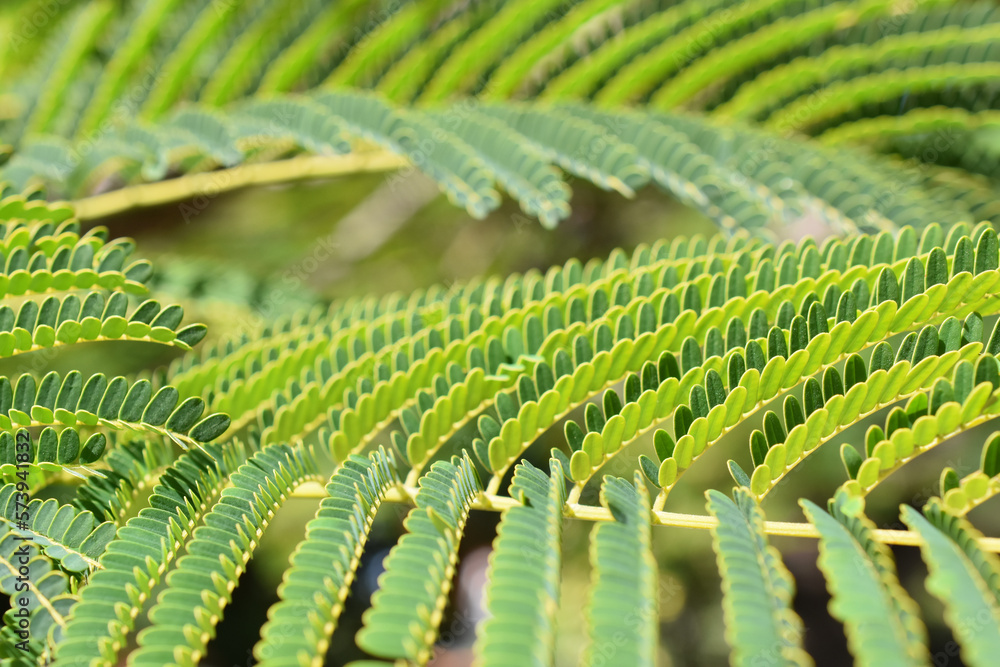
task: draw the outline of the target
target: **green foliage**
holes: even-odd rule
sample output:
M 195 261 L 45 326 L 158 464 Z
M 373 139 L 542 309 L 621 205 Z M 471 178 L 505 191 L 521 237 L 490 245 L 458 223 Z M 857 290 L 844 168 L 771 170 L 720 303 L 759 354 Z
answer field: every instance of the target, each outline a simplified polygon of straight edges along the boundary
M 844 623 L 852 652 L 859 663 L 866 665 L 888 664 L 909 665 L 927 664 L 926 630 L 917 613 L 916 605 L 899 584 L 891 556 L 886 547 L 875 541 L 872 534 L 875 525 L 863 514 L 863 501 L 842 491 L 830 502 L 830 514 L 806 500 L 800 501 L 807 516 L 820 532 L 820 558 L 818 563 L 828 581 L 828 587 L 833 598 L 830 604 L 831 614 Z
M 452 202 L 479 218 L 500 206 L 500 188 L 516 198 L 524 211 L 550 227 L 569 215 L 569 189 L 559 170 L 629 196 L 651 180 L 728 231 L 743 227 L 774 233 L 786 225 L 816 220 L 836 231 L 876 231 L 889 225 L 921 227 L 948 214 L 981 221 L 1000 218 L 987 185 L 944 178 L 940 165 L 996 177 L 996 150 L 988 134 L 994 124 L 996 7 L 943 0 L 905 5 L 884 0 L 830 3 L 762 0 L 731 9 L 725 2 L 627 3 L 599 0 L 584 2 L 488 2 L 453 8 L 435 0 L 388 5 L 370 17 L 364 3 L 260 2 L 243 7 L 189 0 L 128 4 L 129 11 L 113 12 L 108 2 L 96 0 L 51 15 L 42 41 L 23 38 L 35 4 L 10 10 L 6 28 L 14 39 L 0 60 L 0 75 L 14 83 L 0 125 L 0 138 L 15 149 L 0 173 L 8 194 L 44 190 L 45 197 L 79 199 L 84 217 L 255 183 L 415 166 L 434 179 Z M 239 166 L 260 167 L 213 177 L 212 170 Z M 916 158 L 934 166 L 886 158 L 886 153 Z
M 484 640 L 478 644 L 479 658 L 483 665 L 503 665 L 515 662 L 523 663 L 550 662 L 554 656 L 556 623 L 555 614 L 559 598 L 562 509 L 565 501 L 565 481 L 561 464 L 553 459 L 549 476 L 525 461 L 515 469 L 509 495 L 522 503 L 512 507 L 505 513 L 488 572 L 489 587 L 486 592 L 486 607 L 490 615 L 483 625 Z
M 652 555 L 647 492 L 637 473 L 633 485 L 621 478 L 606 476 L 601 491 L 601 501 L 616 521 L 601 524 L 594 529 L 591 536 L 591 561 L 593 565 L 593 582 L 587 611 L 590 642 L 586 650 L 586 659 L 592 662 L 613 659 L 635 665 L 652 665 L 656 663 L 658 586 L 656 562 Z
M 794 585 L 776 550 L 768 545 L 763 529 L 763 514 L 745 488 L 737 488 L 734 493 L 736 504 L 720 491 L 708 491 L 708 512 L 719 520 L 719 525 L 713 532 L 723 583 L 728 640 L 733 647 L 732 663 L 742 665 L 780 657 L 786 664 L 813 664 L 802 648 L 802 622 L 791 608 Z
M 372 599 L 372 606 L 365 614 L 365 625 L 357 638 L 359 645 L 369 653 L 382 657 L 427 662 L 442 619 L 457 561 L 457 551 L 472 501 L 481 488 L 471 460 L 467 457 L 450 462 L 438 461 L 420 480 L 420 486 L 414 498 L 415 505 L 404 522 L 407 532 L 387 557 L 379 589 Z M 400 617 L 413 619 L 412 623 L 399 623 Z
M 184 664 L 197 664 L 208 642 L 210 634 L 199 632 L 206 618 L 217 617 L 231 600 L 232 591 L 226 582 L 238 580 L 270 519 L 295 487 L 307 480 L 315 479 L 315 465 L 308 451 L 284 446 L 272 446 L 261 449 L 229 476 L 229 485 L 221 491 L 218 502 L 202 519 L 203 523 L 194 530 L 186 544 L 186 552 L 166 578 L 166 585 L 148 615 L 151 625 L 138 634 L 139 649 L 129 657 L 134 664 L 160 665 L 172 660 Z M 141 557 L 144 550 L 134 543 L 127 555 Z
M 71 505 L 60 505 L 54 498 L 43 501 L 36 499 L 31 501 L 26 509 L 31 520 L 27 530 L 22 530 L 17 527 L 16 517 L 20 512 L 15 499 L 16 484 L 6 484 L 0 490 L 0 504 L 3 508 L 3 521 L 7 529 L 16 536 L 29 536 L 37 545 L 42 547 L 46 556 L 59 564 L 61 568 L 69 572 L 80 574 L 88 573 L 98 565 L 96 559 L 115 535 L 115 525 L 109 521 L 98 523 L 89 511 L 79 511 Z
M 976 531 L 960 518 L 951 516 L 935 502 L 926 507 L 927 518 L 908 507 L 903 508 L 902 519 L 922 537 L 921 549 L 930 571 L 926 587 L 945 604 L 947 614 L 961 644 L 963 658 L 973 664 L 986 663 L 1000 643 L 1000 629 L 997 624 L 1000 614 L 996 583 L 998 563 L 995 556 L 984 554 L 975 543 Z
M 41 29 L 45 41 L 18 41 L 17 25 L 40 5 L 31 0 L 4 9 L 0 75 L 11 84 L 0 100 L 0 181 L 0 359 L 34 358 L 86 342 L 168 346 L 181 355 L 164 368 L 127 377 L 71 370 L 0 375 L 0 592 L 28 599 L 30 639 L 21 638 L 13 608 L 0 626 L 0 665 L 198 665 L 274 515 L 293 494 L 323 498 L 293 554 L 253 655 L 267 665 L 322 664 L 348 606 L 376 518 L 386 505 L 405 506 L 404 535 L 392 549 L 354 642 L 371 657 L 427 665 L 440 638 L 464 536 L 485 511 L 501 512 L 474 654 L 481 665 L 552 664 L 560 632 L 557 610 L 565 600 L 563 518 L 589 521 L 591 579 L 582 611 L 585 662 L 652 665 L 658 656 L 659 579 L 653 536 L 680 526 L 711 528 L 723 587 L 723 615 L 733 664 L 809 664 L 801 621 L 790 606 L 796 584 L 767 535 L 819 537 L 819 566 L 858 664 L 925 664 L 931 659 L 922 611 L 900 584 L 888 543 L 918 544 L 965 662 L 988 666 L 1000 647 L 997 543 L 980 536 L 966 516 L 1000 491 L 1000 433 L 985 439 L 978 470 L 964 476 L 945 466 L 925 508 L 900 510 L 909 531 L 881 531 L 865 514 L 865 497 L 909 462 L 1000 416 L 1000 244 L 996 231 L 996 8 L 993 4 L 753 1 L 744 3 L 486 2 L 455 7 L 431 0 L 390 5 L 373 21 L 363 2 L 70 2 Z M 134 243 L 77 221 L 230 187 L 385 169 L 404 179 L 412 167 L 430 176 L 452 202 L 480 218 L 499 208 L 503 189 L 547 227 L 569 217 L 572 178 L 630 197 L 651 182 L 721 226 L 720 236 L 681 238 L 523 274 L 300 308 L 193 352 L 207 330 L 147 293 L 178 278 L 131 259 Z M 803 523 L 768 523 L 760 503 L 825 443 L 839 436 L 843 482 L 825 509 L 802 497 Z M 732 495 L 709 489 L 706 515 L 668 513 L 671 494 L 707 450 L 735 440 Z M 19 541 L 29 535 L 29 588 L 17 591 Z M 557 437 L 544 470 L 526 460 L 541 437 Z M 808 227 L 824 239 L 764 240 Z M 952 139 L 930 159 L 927 152 L 945 130 Z M 32 451 L 16 449 L 26 431 Z
M 274 611 L 261 633 L 261 640 L 255 648 L 255 655 L 264 665 L 298 664 L 298 656 L 312 656 L 325 654 L 361 558 L 371 525 L 388 489 L 397 481 L 392 453 L 379 449 L 367 459 L 353 455 L 339 467 L 326 486 L 328 497 L 321 502 L 315 518 L 307 526 L 306 539 L 300 543 L 292 557 L 281 588 L 282 601 L 274 607 Z
M 116 537 L 99 561 L 101 567 L 81 593 L 76 617 L 66 626 L 66 640 L 58 644 L 55 655 L 57 665 L 62 660 L 69 664 L 78 664 L 102 657 L 108 661 L 120 651 L 127 636 L 134 629 L 136 611 L 144 606 L 153 590 L 162 579 L 166 566 L 170 565 L 204 517 L 210 506 L 220 500 L 221 492 L 226 486 L 244 449 L 237 443 L 226 452 L 212 446 L 204 453 L 198 450 L 183 455 L 161 475 L 161 483 L 154 488 L 147 507 L 119 527 Z
M 667 496 L 710 445 L 745 437 L 752 467 L 730 460 L 735 502 L 711 490 L 708 504 L 725 592 L 725 617 L 735 665 L 769 655 L 807 665 L 800 622 L 789 606 L 794 584 L 765 535 L 770 529 L 757 502 L 827 441 L 868 415 L 885 412 L 885 421 L 841 451 L 847 474 L 827 513 L 804 499 L 803 510 L 820 537 L 820 564 L 833 594 L 832 614 L 846 625 L 852 651 L 861 663 L 923 662 L 928 648 L 918 609 L 899 585 L 883 538 L 863 513 L 863 497 L 891 472 L 972 427 L 993 420 L 1000 408 L 1000 327 L 985 326 L 999 312 L 1000 248 L 989 225 L 931 225 L 924 230 L 773 246 L 746 236 L 679 239 L 582 265 L 575 260 L 549 271 L 418 292 L 410 298 L 360 299 L 281 318 L 252 333 L 177 361 L 153 381 L 55 375 L 9 384 L 3 439 L 26 427 L 36 434 L 27 483 L 38 491 L 67 471 L 86 477 L 73 504 L 34 500 L 28 509 L 36 548 L 31 567 L 45 587 L 34 593 L 32 651 L 66 665 L 114 662 L 136 636 L 135 662 L 196 664 L 274 510 L 299 486 L 330 468 L 312 437 L 337 461 L 315 518 L 297 549 L 255 653 L 264 663 L 285 664 L 325 653 L 344 607 L 375 515 L 385 502 L 414 502 L 356 641 L 377 657 L 424 662 L 433 653 L 458 557 L 458 545 L 472 509 L 503 509 L 487 590 L 488 620 L 475 649 L 482 663 L 549 661 L 554 653 L 561 582 L 562 515 L 600 521 L 591 538 L 593 582 L 585 613 L 589 642 L 584 651 L 596 660 L 610 650 L 640 665 L 654 662 L 657 574 L 651 550 L 653 525 L 672 523 Z M 925 526 L 913 509 L 903 509 L 932 566 L 928 587 L 968 586 L 970 593 L 954 600 L 957 628 L 967 610 L 992 609 L 997 564 L 959 517 L 1000 490 L 999 436 L 985 445 L 980 470 L 962 478 L 945 468 Z M 563 419 L 565 447 L 554 448 L 548 474 L 521 459 L 539 436 Z M 580 502 L 606 464 L 631 460 L 634 481 L 603 474 L 599 506 Z M 197 433 L 222 437 L 229 417 L 205 417 L 200 391 L 212 394 L 208 409 L 237 409 L 230 435 L 197 447 Z M 982 663 L 988 635 L 956 633 L 972 663 Z M 103 440 L 102 456 L 81 467 L 70 454 L 82 457 L 95 437 Z M 1 494 L 10 517 L 17 478 L 12 465 Z M 392 447 L 361 456 L 386 425 Z M 735 429 L 759 413 L 761 427 L 742 432 Z M 508 495 L 499 486 L 511 468 L 515 471 Z M 643 437 L 653 440 L 650 454 L 635 450 Z M 457 436 L 465 426 L 477 430 L 470 442 Z M 8 540 L 21 533 L 8 519 Z M 651 507 L 646 488 L 658 490 Z M 189 448 L 174 460 L 175 445 Z

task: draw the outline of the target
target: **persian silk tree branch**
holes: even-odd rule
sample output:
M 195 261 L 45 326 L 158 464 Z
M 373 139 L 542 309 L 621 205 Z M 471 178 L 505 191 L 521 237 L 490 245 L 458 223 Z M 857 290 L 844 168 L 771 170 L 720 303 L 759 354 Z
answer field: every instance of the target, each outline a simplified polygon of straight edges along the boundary
M 246 187 L 288 182 L 313 178 L 324 178 L 366 172 L 386 171 L 399 168 L 407 164 L 404 158 L 385 151 L 374 150 L 334 156 L 303 156 L 274 162 L 238 165 L 232 168 L 186 175 L 169 180 L 131 186 L 75 201 L 76 217 L 81 220 L 97 219 L 134 209 L 180 201 L 200 196 L 214 197 L 221 193 Z
M 706 515 L 677 513 L 653 510 L 652 525 L 692 528 L 710 530 L 719 524 L 714 517 Z M 810 522 L 800 522 L 764 521 L 764 534 L 792 537 L 819 538 L 820 534 Z M 612 513 L 607 508 L 571 502 L 566 502 L 563 512 L 566 517 L 590 521 L 615 521 Z M 919 535 L 913 531 L 886 529 L 877 529 L 872 533 L 875 540 L 882 543 L 909 546 L 920 546 L 922 542 Z M 471 509 L 501 512 L 520 503 L 512 497 L 482 492 L 471 504 Z M 410 503 L 418 492 L 416 486 L 398 485 L 388 490 L 384 501 Z M 304 484 L 292 496 L 308 498 L 326 497 L 319 487 Z M 1000 538 L 983 537 L 978 543 L 985 552 L 1000 553 Z

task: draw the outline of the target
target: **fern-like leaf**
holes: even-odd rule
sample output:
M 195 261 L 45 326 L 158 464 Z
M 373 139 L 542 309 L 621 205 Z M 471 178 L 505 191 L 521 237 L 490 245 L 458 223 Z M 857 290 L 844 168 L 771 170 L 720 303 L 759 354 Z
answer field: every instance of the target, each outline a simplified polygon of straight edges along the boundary
M 419 662 L 428 660 L 442 618 L 457 560 L 457 551 L 472 500 L 480 490 L 479 480 L 470 459 L 466 457 L 452 462 L 439 461 L 421 478 L 415 506 L 404 522 L 407 532 L 386 558 L 385 571 L 379 578 L 380 586 L 372 601 L 372 607 L 363 615 L 364 626 L 356 637 L 359 646 L 373 655 L 389 658 L 408 658 Z
M 604 478 L 601 490 L 601 501 L 614 517 L 614 521 L 597 525 L 592 533 L 590 551 L 593 570 L 593 581 L 586 610 L 589 640 L 585 652 L 585 659 L 590 665 L 605 661 L 641 666 L 656 665 L 655 647 L 658 630 L 658 604 L 660 591 L 655 563 L 651 551 L 649 499 L 642 481 L 637 472 L 633 482 L 610 476 Z
M 751 494 L 744 488 L 736 487 L 734 491 L 735 503 L 719 491 L 707 491 L 709 513 L 720 522 L 713 530 L 714 544 L 723 578 L 724 609 L 726 613 L 727 638 L 734 651 L 731 660 L 734 665 L 753 665 L 763 660 L 780 660 L 786 664 L 811 665 L 812 661 L 802 647 L 802 623 L 791 607 L 794 590 L 794 584 L 776 549 L 768 544 L 763 531 L 763 514 Z
M 1000 594 L 997 587 L 997 580 L 1000 576 L 1000 565 L 994 555 L 984 553 L 977 545 L 978 532 L 962 519 L 951 515 L 939 505 L 933 502 L 926 507 L 926 518 L 909 506 L 901 506 L 902 520 L 922 537 L 921 552 L 930 570 L 926 586 L 945 606 L 945 616 L 962 648 L 962 656 L 971 665 L 991 665 L 1000 647 Z
M 820 533 L 820 556 L 818 564 L 828 580 L 828 586 L 833 597 L 830 604 L 831 615 L 844 623 L 851 651 L 860 665 L 918 665 L 927 663 L 926 631 L 916 612 L 916 606 L 899 584 L 888 549 L 871 538 L 873 527 L 862 512 L 863 501 L 840 491 L 831 504 L 832 516 L 806 499 L 800 501 L 803 510 Z
M 390 485 L 397 481 L 393 458 L 384 448 L 366 458 L 352 456 L 339 467 L 326 486 L 328 497 L 322 500 L 315 518 L 307 524 L 305 539 L 297 546 L 279 591 L 280 601 L 269 610 L 269 619 L 261 631 L 261 640 L 253 650 L 261 665 L 276 667 L 283 665 L 298 665 L 325 654 L 357 569 L 372 522 Z
M 176 567 L 166 578 L 167 586 L 148 615 L 152 624 L 138 634 L 139 649 L 130 656 L 130 663 L 137 665 L 197 665 L 206 648 L 210 635 L 202 630 L 206 617 L 220 617 L 231 598 L 232 589 L 245 567 L 270 519 L 295 487 L 305 481 L 315 478 L 315 468 L 311 458 L 287 446 L 272 446 L 258 452 L 230 476 L 232 486 L 223 490 L 219 501 L 204 518 L 204 524 L 193 531 L 191 540 L 186 546 L 186 554 L 179 559 Z
M 488 570 L 488 584 L 486 592 L 486 608 L 490 616 L 481 626 L 482 641 L 478 642 L 476 664 L 485 666 L 513 664 L 547 664 L 554 656 L 555 612 L 558 607 L 562 511 L 565 495 L 565 483 L 561 464 L 553 459 L 549 476 L 524 461 L 515 469 L 510 491 L 510 496 L 520 500 L 522 504 L 509 509 L 503 515 Z

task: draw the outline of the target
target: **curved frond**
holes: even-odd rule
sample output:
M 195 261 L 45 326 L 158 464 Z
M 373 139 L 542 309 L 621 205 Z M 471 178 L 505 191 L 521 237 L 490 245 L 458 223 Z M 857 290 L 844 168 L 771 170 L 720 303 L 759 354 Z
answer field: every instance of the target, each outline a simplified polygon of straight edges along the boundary
M 779 658 L 787 664 L 811 665 L 812 661 L 802 648 L 802 622 L 791 607 L 794 590 L 794 584 L 776 549 L 768 544 L 763 531 L 763 514 L 752 495 L 743 487 L 734 487 L 735 503 L 719 491 L 707 491 L 709 513 L 719 520 L 719 526 L 713 530 L 714 545 L 723 579 L 724 607 L 726 614 L 727 638 L 734 650 L 731 660 L 734 665 L 752 665 L 762 660 Z
M 326 486 L 328 497 L 323 499 L 315 517 L 307 526 L 305 539 L 297 546 L 279 591 L 280 601 L 271 608 L 254 653 L 263 666 L 298 665 L 303 661 L 326 654 L 332 634 L 355 576 L 372 522 L 390 486 L 398 481 L 392 455 L 381 448 L 367 458 L 352 456 L 339 467 Z
M 222 490 L 218 503 L 204 517 L 204 525 L 195 528 L 176 567 L 166 578 L 167 586 L 149 612 L 150 626 L 140 631 L 137 637 L 139 649 L 130 655 L 130 663 L 136 665 L 197 665 L 211 635 L 203 630 L 205 615 L 220 617 L 231 599 L 232 591 L 270 520 L 297 485 L 316 476 L 311 458 L 287 446 L 272 446 L 259 451 L 229 477 L 231 486 Z
M 945 608 L 945 616 L 962 647 L 962 657 L 972 665 L 986 665 L 992 662 L 1000 649 L 1000 602 L 996 582 L 1000 575 L 1000 565 L 995 556 L 985 554 L 977 547 L 976 540 L 979 536 L 964 520 L 950 515 L 938 505 L 932 503 L 926 509 L 926 518 L 908 506 L 901 507 L 903 521 L 922 536 L 921 551 L 930 571 L 927 581 L 928 590 L 941 600 Z
M 77 488 L 73 504 L 80 509 L 90 511 L 96 517 L 103 517 L 120 525 L 132 514 L 134 510 L 152 491 L 161 473 L 173 460 L 171 444 L 160 440 L 146 441 L 140 440 L 112 448 L 101 460 L 107 468 L 102 470 L 100 475 L 91 475 Z
M 65 637 L 66 619 L 78 601 L 70 576 L 63 572 L 52 559 L 40 553 L 30 541 L 23 541 L 13 532 L 7 532 L 0 537 L 0 592 L 7 596 L 26 599 L 28 604 L 8 609 L 3 616 L 3 630 L 11 631 L 21 639 L 27 641 L 30 653 L 42 653 L 50 642 L 56 644 Z M 14 614 L 25 608 L 28 614 L 28 627 L 26 631 L 21 627 L 21 619 Z
M 480 625 L 482 640 L 477 643 L 476 665 L 547 664 L 554 658 L 556 622 L 554 611 L 558 608 L 561 554 L 562 508 L 565 501 L 565 480 L 561 464 L 555 459 L 550 461 L 551 471 L 548 476 L 525 461 L 515 468 L 509 495 L 522 503 L 507 510 L 502 517 L 487 573 L 489 583 L 485 595 L 485 606 L 490 616 Z
M 803 623 L 792 607 L 796 585 L 772 543 L 819 538 L 819 569 L 859 665 L 922 665 L 939 657 L 901 580 L 913 575 L 886 545 L 923 549 L 929 593 L 938 596 L 965 662 L 991 665 L 1000 646 L 1000 538 L 981 535 L 965 518 L 1000 491 L 1000 434 L 987 437 L 974 472 L 943 466 L 923 515 L 903 507 L 904 529 L 879 529 L 864 515 L 865 496 L 920 474 L 910 461 L 947 443 L 964 455 L 1000 411 L 1000 219 L 997 90 L 1000 12 L 994 0 L 746 0 L 508 0 L 379 2 L 302 0 L 13 0 L 0 6 L 0 357 L 11 368 L 0 375 L 0 594 L 0 665 L 193 665 L 204 662 L 267 525 L 291 495 L 321 499 L 291 559 L 252 656 L 265 665 L 318 667 L 331 653 L 372 656 L 353 665 L 426 664 L 438 657 L 462 544 L 483 537 L 480 512 L 503 512 L 486 576 L 486 611 L 470 653 L 478 665 L 551 664 L 566 641 L 577 641 L 585 663 L 653 665 L 661 653 L 657 530 L 711 529 L 723 590 L 722 615 L 732 664 L 811 664 Z M 391 294 L 332 300 L 306 287 L 272 308 L 264 302 L 280 278 L 174 255 L 162 274 L 134 255 L 135 243 L 86 222 L 171 201 L 190 223 L 195 197 L 243 188 L 386 172 L 378 193 L 391 192 L 418 170 L 472 217 L 504 222 L 503 191 L 546 227 L 589 219 L 570 210 L 578 178 L 611 194 L 576 190 L 599 213 L 618 195 L 658 207 L 665 196 L 691 209 L 671 222 L 718 225 L 721 235 L 667 238 L 585 261 Z M 351 590 L 377 542 L 396 539 L 378 525 L 385 504 L 406 504 L 405 534 L 390 549 L 369 610 L 351 620 Z M 113 353 L 125 341 L 159 343 L 174 361 L 119 377 L 72 351 L 92 340 Z M 709 490 L 706 514 L 675 513 L 713 464 L 708 450 L 743 438 L 726 471 L 738 483 L 732 498 Z M 759 502 L 784 492 L 841 484 L 826 509 L 800 498 L 807 521 L 767 521 Z M 583 605 L 568 597 L 580 555 L 564 553 L 563 519 L 590 522 L 590 588 Z M 833 439 L 844 465 L 822 470 L 799 465 Z M 213 338 L 195 354 L 208 329 L 183 322 L 185 309 L 213 324 Z M 552 454 L 546 473 L 531 465 L 540 440 Z
M 886 547 L 873 540 L 871 534 L 874 527 L 862 511 L 864 501 L 840 491 L 830 505 L 830 514 L 804 498 L 800 503 L 806 515 L 820 532 L 820 557 L 818 563 L 828 580 L 828 586 L 833 597 L 830 604 L 831 615 L 844 623 L 851 651 L 858 663 L 864 665 L 918 665 L 927 663 L 926 631 L 917 613 L 916 606 L 899 584 L 890 555 Z
M 221 412 L 204 416 L 205 404 L 201 398 L 193 397 L 181 401 L 176 389 L 167 385 L 154 392 L 148 379 L 130 383 L 122 376 L 109 380 L 102 374 L 93 375 L 85 381 L 77 370 L 63 376 L 52 370 L 38 383 L 32 374 L 22 374 L 14 384 L 4 376 L 0 380 L 0 465 L 15 465 L 11 433 L 19 428 L 44 426 L 31 461 L 45 469 L 56 470 L 78 463 L 89 464 L 101 458 L 108 443 L 108 437 L 102 430 L 124 430 L 168 438 L 186 449 L 217 438 L 229 428 L 230 418 Z M 83 442 L 79 435 L 94 431 Z
M 210 444 L 205 451 L 193 450 L 181 456 L 176 463 L 165 471 L 149 499 L 149 505 L 120 529 L 99 560 L 99 569 L 92 575 L 89 583 L 81 592 L 80 601 L 67 623 L 64 640 L 56 648 L 54 665 L 72 666 L 89 663 L 94 660 L 108 664 L 116 663 L 119 652 L 125 647 L 138 615 L 142 611 L 165 572 L 195 528 L 229 482 L 228 477 L 235 469 L 243 450 L 233 446 L 227 451 Z
M 944 89 L 957 83 L 969 87 L 984 86 L 994 86 L 1000 77 L 1000 63 L 947 64 L 927 67 L 915 70 L 890 70 L 840 83 L 832 84 L 823 100 L 801 99 L 794 101 L 775 113 L 767 121 L 764 127 L 779 128 L 804 132 L 816 132 L 837 124 L 837 120 L 858 107 L 893 101 L 909 91 L 916 93 Z
M 649 517 L 649 499 L 640 476 L 636 473 L 632 483 L 620 478 L 605 477 L 601 491 L 601 502 L 614 515 L 615 521 L 597 525 L 592 533 L 590 553 L 593 570 L 593 582 L 585 614 L 588 621 L 588 643 L 584 659 L 593 664 L 611 655 L 623 664 L 648 666 L 656 664 L 655 648 L 658 631 L 658 614 L 659 586 L 655 561 L 652 556 Z
M 0 522 L 5 523 L 8 531 L 16 537 L 27 538 L 43 551 L 44 555 L 58 564 L 66 571 L 77 574 L 86 574 L 99 566 L 98 559 L 116 532 L 115 524 L 109 521 L 98 522 L 91 512 L 79 510 L 68 504 L 62 504 L 51 498 L 45 501 L 36 498 L 25 505 L 16 484 L 5 484 L 0 490 Z M 27 530 L 19 529 L 17 517 L 27 511 Z
M 420 481 L 420 488 L 415 499 L 416 505 L 404 522 L 407 532 L 385 559 L 385 572 L 379 577 L 379 589 L 372 599 L 372 607 L 363 615 L 364 626 L 357 635 L 358 645 L 371 654 L 385 658 L 405 658 L 420 662 L 428 659 L 441 622 L 457 560 L 457 551 L 472 500 L 480 491 L 480 484 L 471 460 L 466 458 L 436 462 Z
M 931 55 L 938 61 L 953 61 L 962 62 L 984 56 L 989 50 L 970 49 L 971 46 L 989 45 L 996 41 L 996 26 L 989 24 L 971 28 L 955 25 L 947 25 L 938 29 L 889 35 L 872 43 L 855 43 L 831 47 L 814 58 L 802 57 L 770 70 L 741 87 L 731 98 L 714 110 L 713 115 L 731 118 L 765 118 L 815 86 L 853 78 L 856 73 L 875 71 L 890 67 L 900 69 L 907 66 L 921 67 Z

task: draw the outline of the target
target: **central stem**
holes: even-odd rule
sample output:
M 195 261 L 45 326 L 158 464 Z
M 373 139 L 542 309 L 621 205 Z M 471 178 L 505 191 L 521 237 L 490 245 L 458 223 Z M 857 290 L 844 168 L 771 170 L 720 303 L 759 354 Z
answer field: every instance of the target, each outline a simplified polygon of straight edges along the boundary
M 651 521 L 653 525 L 703 529 L 710 529 L 718 525 L 718 521 L 712 516 L 651 510 Z M 819 539 L 819 531 L 809 522 L 764 521 L 764 532 L 770 535 Z M 564 506 L 563 512 L 566 517 L 589 521 L 615 521 L 612 513 L 606 507 L 567 502 Z M 878 529 L 872 531 L 872 537 L 877 541 L 885 544 L 918 546 L 922 543 L 919 535 L 913 531 Z M 471 509 L 490 511 L 503 511 L 521 503 L 510 497 L 481 492 L 471 504 Z M 411 503 L 417 492 L 416 486 L 402 484 L 388 490 L 384 501 Z M 1000 553 L 1000 538 L 985 537 L 978 540 L 979 546 L 987 552 Z M 326 497 L 325 491 L 317 488 L 304 488 L 294 495 L 298 497 Z

